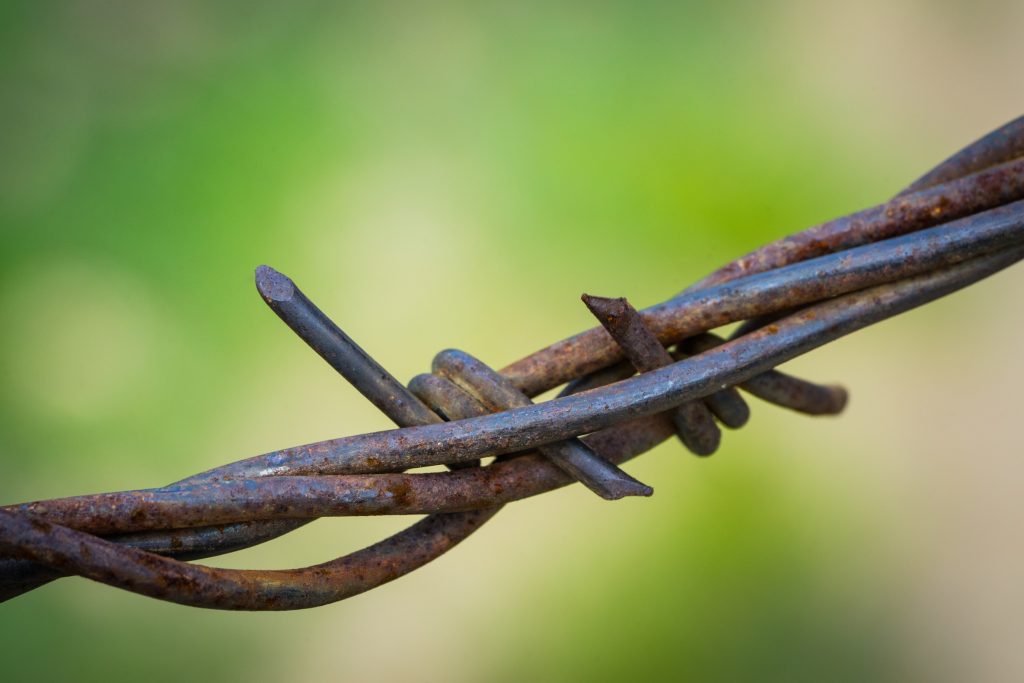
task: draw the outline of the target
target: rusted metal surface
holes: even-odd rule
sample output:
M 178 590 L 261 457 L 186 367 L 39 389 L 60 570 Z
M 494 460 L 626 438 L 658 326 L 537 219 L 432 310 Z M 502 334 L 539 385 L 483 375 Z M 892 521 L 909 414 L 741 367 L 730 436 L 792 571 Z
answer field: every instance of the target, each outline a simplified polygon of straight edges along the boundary
M 917 180 L 899 194 L 902 196 L 944 183 L 1024 156 L 1024 115 L 991 132 L 945 160 L 940 165 Z
M 146 595 L 193 606 L 228 609 L 297 609 L 329 603 L 377 587 L 435 559 L 470 535 L 508 503 L 580 481 L 605 498 L 651 493 L 618 466 L 678 432 L 696 452 L 712 452 L 721 436 L 714 419 L 734 429 L 747 422 L 751 411 L 735 389 L 808 414 L 837 414 L 847 402 L 845 389 L 814 384 L 779 372 L 775 366 L 835 339 L 976 282 L 1024 258 L 1024 119 L 1018 119 L 959 152 L 889 202 L 777 241 L 726 266 L 670 300 L 638 312 L 623 299 L 585 299 L 603 325 L 547 347 L 497 372 L 466 353 L 449 350 L 436 356 L 432 373 L 415 377 L 407 389 L 325 315 L 288 278 L 265 266 L 257 270 L 257 287 L 264 300 L 293 331 L 400 428 L 280 450 L 210 470 L 163 488 L 48 500 L 0 507 L 0 599 L 7 599 L 69 573 Z M 266 542 L 320 516 L 425 513 L 428 517 L 378 544 L 315 567 L 282 571 L 222 570 L 185 562 Z M 535 404 L 529 398 L 564 384 L 558 398 Z M 710 331 L 729 323 L 742 323 L 727 341 Z M 409 472 L 415 467 L 448 464 L 449 472 Z
M 102 535 L 167 528 L 171 524 L 183 527 L 231 523 L 243 520 L 306 519 L 330 516 L 354 516 L 392 514 L 422 514 L 465 511 L 501 505 L 559 488 L 576 480 L 548 458 L 537 453 L 529 453 L 486 467 L 468 468 L 451 472 L 393 473 L 365 476 L 352 475 L 286 476 L 196 485 L 175 490 L 159 489 L 86 495 L 4 507 L 0 509 L 43 517 L 55 523 Z M 582 438 L 591 450 L 612 463 L 622 463 L 640 454 L 639 443 L 650 449 L 672 432 L 659 417 L 642 418 Z
M 107 541 L 102 538 L 52 524 L 41 518 L 0 511 L 0 538 L 16 540 L 19 553 L 45 565 L 149 596 L 191 606 L 243 610 L 281 610 L 314 607 L 350 597 L 393 580 L 435 559 L 459 543 L 498 511 L 490 509 L 449 515 L 432 515 L 396 535 L 360 551 L 327 563 L 294 570 L 233 570 L 190 564 Z
M 651 496 L 654 490 L 631 477 L 590 448 L 579 439 L 572 437 L 564 440 L 536 445 L 539 451 L 553 463 L 569 475 L 582 483 L 603 499 L 614 500 L 629 496 Z M 491 410 L 502 411 L 534 405 L 532 401 L 499 374 L 469 354 L 455 350 L 447 350 L 438 354 L 433 360 L 433 370 L 469 391 Z
M 1024 185 L 1021 181 L 1024 159 L 1014 160 L 911 193 L 901 195 L 883 204 L 812 228 L 770 244 L 717 271 L 694 286 L 701 287 L 730 280 L 747 274 L 763 272 L 799 261 L 908 233 L 1024 198 Z
M 796 409 L 809 415 L 834 415 L 842 412 L 848 402 L 848 393 L 843 387 L 836 385 L 820 385 L 791 376 L 777 370 L 771 370 L 741 382 L 738 386 L 748 393 L 770 403 Z M 685 340 L 680 345 L 688 354 L 697 355 L 722 345 L 726 341 L 712 333 L 701 333 Z
M 279 318 L 365 397 L 400 427 L 438 423 L 443 420 L 360 347 L 302 293 L 292 280 L 270 267 L 263 265 L 256 269 L 255 279 L 257 288 L 263 299 Z
M 636 309 L 624 298 L 613 298 L 597 297 L 584 294 L 582 298 L 585 304 L 599 321 L 633 366 L 641 373 L 652 371 L 673 364 L 674 358 L 647 327 Z M 721 432 L 704 400 L 693 400 L 677 406 L 669 413 L 681 442 L 695 455 L 709 455 L 717 451 L 721 438 Z M 715 395 L 711 394 L 705 400 Z
M 1020 203 L 1013 203 L 911 234 L 802 261 L 687 291 L 667 301 L 640 311 L 647 325 L 663 344 L 669 345 L 698 333 L 731 323 L 790 309 L 881 283 L 894 281 L 967 259 L 1015 242 L 1020 229 Z M 504 368 L 501 372 L 528 395 L 535 395 L 610 365 L 623 357 L 622 351 L 599 326 L 554 344 Z M 1023 162 L 1020 171 L 1024 189 L 1024 166 Z M 769 244 L 768 253 L 775 253 Z

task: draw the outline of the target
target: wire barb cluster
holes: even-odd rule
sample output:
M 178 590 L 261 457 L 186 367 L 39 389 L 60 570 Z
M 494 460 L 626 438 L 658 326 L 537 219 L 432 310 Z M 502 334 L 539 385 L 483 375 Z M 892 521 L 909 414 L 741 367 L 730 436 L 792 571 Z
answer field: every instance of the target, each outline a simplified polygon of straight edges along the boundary
M 638 312 L 625 300 L 583 295 L 600 326 L 547 347 L 497 372 L 465 352 L 447 349 L 435 357 L 430 374 L 418 375 L 405 387 L 330 320 L 287 277 L 264 265 L 256 270 L 256 285 L 264 301 L 293 331 L 399 427 L 395 430 L 351 436 L 285 449 L 219 467 L 162 488 L 71 497 L 0 507 L 0 600 L 7 600 L 65 575 L 77 575 L 148 596 L 197 607 L 257 610 L 297 609 L 331 603 L 384 584 L 441 556 L 476 530 L 507 503 L 579 481 L 603 499 L 651 495 L 652 489 L 624 472 L 619 465 L 675 434 L 694 454 L 709 455 L 720 446 L 720 424 L 733 430 L 747 424 L 751 411 L 736 387 L 764 400 L 811 415 L 838 414 L 847 403 L 843 388 L 812 383 L 779 372 L 774 367 L 823 344 L 972 284 L 1024 258 L 1024 116 L 969 145 L 885 203 L 781 239 L 731 263 L 667 301 Z M 280 571 L 222 569 L 188 562 L 266 542 L 325 515 L 427 514 L 404 531 L 362 550 L 316 566 Z M 557 398 L 536 404 L 530 398 L 563 385 Z M 741 323 L 727 340 L 710 332 L 730 323 Z M 408 472 L 417 467 L 446 464 L 448 472 Z

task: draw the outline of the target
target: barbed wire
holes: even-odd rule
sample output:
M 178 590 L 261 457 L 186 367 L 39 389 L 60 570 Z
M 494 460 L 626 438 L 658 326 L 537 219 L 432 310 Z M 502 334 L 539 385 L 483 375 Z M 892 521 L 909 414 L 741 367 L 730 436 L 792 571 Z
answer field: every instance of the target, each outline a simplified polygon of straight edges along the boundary
M 0 600 L 10 599 L 66 575 L 77 575 L 151 597 L 198 607 L 251 610 L 300 609 L 334 602 L 382 585 L 436 559 L 470 535 L 508 503 L 579 481 L 605 500 L 654 492 L 619 466 L 674 435 L 696 455 L 709 455 L 719 447 L 723 427 L 735 429 L 747 424 L 751 411 L 737 388 L 774 404 L 811 415 L 838 414 L 847 402 L 844 388 L 812 383 L 774 370 L 778 365 L 840 337 L 968 286 L 1024 258 L 1024 116 L 963 149 L 887 202 L 778 240 L 729 264 L 665 302 L 637 312 L 628 301 L 583 295 L 600 326 L 546 347 L 497 372 L 464 351 L 446 350 L 435 356 L 431 372 L 402 385 L 309 300 L 289 278 L 264 265 L 256 270 L 256 286 L 264 300 L 283 322 L 399 427 L 393 430 L 338 438 L 281 450 L 225 465 L 161 488 L 45 500 L 0 508 Z M 427 517 L 381 542 L 326 563 L 293 570 L 234 570 L 189 563 L 272 540 L 321 516 L 423 514 Z M 534 404 L 530 399 L 563 385 L 556 399 Z M 740 322 L 728 340 L 710 331 Z M 412 472 L 408 469 L 447 464 L 448 472 Z

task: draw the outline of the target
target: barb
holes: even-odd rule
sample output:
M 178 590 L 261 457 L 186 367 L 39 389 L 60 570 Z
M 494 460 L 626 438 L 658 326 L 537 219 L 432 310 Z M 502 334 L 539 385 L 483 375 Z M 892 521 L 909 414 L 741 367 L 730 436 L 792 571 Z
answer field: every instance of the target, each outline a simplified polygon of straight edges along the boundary
M 623 298 L 613 299 L 583 294 L 582 300 L 625 354 L 630 362 L 641 373 L 655 370 L 672 364 L 674 359 L 645 324 L 638 312 Z M 706 402 L 721 393 L 717 392 L 699 401 L 689 401 L 674 408 L 670 414 L 680 440 L 695 455 L 709 455 L 716 451 L 720 443 L 721 433 Z
M 695 454 L 711 454 L 723 436 L 715 420 L 732 429 L 746 425 L 751 413 L 736 387 L 772 403 L 812 415 L 838 414 L 846 404 L 846 391 L 784 375 L 774 367 L 823 344 L 972 284 L 1024 258 L 1024 121 L 1023 117 L 980 139 L 938 166 L 891 201 L 779 240 L 731 263 L 666 302 L 637 312 L 625 299 L 583 298 L 602 325 L 549 346 L 497 372 L 462 351 L 438 353 L 431 374 L 418 375 L 406 388 L 312 303 L 290 279 L 265 265 L 256 270 L 257 289 L 266 303 L 293 331 L 400 428 L 285 449 L 219 467 L 162 488 L 57 499 L 0 507 L 0 600 L 10 598 L 69 573 L 135 592 L 187 605 L 227 609 L 296 609 L 325 604 L 377 587 L 435 559 L 470 535 L 508 503 L 580 481 L 608 500 L 652 492 L 618 467 L 676 433 Z M 222 570 L 186 562 L 266 542 L 321 516 L 425 513 L 428 517 L 380 543 L 321 565 L 287 571 Z M 565 384 L 556 399 L 534 404 L 529 398 Z M 728 341 L 710 332 L 730 323 L 741 323 Z M 448 464 L 449 472 L 408 472 L 415 467 Z M 495 461 L 482 467 L 480 458 L 495 456 Z

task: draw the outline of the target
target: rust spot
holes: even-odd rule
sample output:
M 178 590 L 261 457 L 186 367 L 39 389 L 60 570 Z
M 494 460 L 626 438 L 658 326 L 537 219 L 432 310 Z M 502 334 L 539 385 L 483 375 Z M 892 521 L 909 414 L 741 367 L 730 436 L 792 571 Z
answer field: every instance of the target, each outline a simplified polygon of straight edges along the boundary
M 390 481 L 385 487 L 385 491 L 391 494 L 398 505 L 403 507 L 409 505 L 411 497 L 411 487 L 404 479 L 396 481 Z

